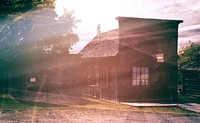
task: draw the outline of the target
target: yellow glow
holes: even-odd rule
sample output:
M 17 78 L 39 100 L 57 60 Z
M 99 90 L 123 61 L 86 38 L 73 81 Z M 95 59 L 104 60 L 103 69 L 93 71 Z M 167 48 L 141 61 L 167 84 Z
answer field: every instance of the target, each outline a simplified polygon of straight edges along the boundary
M 115 1 L 111 0 L 83 0 L 57 0 L 55 10 L 57 14 L 59 17 L 63 15 L 64 13 L 64 9 L 70 10 L 74 10 L 75 12 L 75 16 L 76 18 L 81 20 L 83 24 L 82 27 L 83 28 L 95 29 L 96 31 L 96 25 L 100 23 L 101 24 L 103 25 L 103 28 L 100 29 L 105 30 L 107 30 L 115 27 L 116 23 L 115 21 L 115 17 L 118 16 L 121 10 L 119 9 L 117 9 L 119 4 L 117 4 L 118 2 L 118 0 Z M 115 4 L 112 3 L 114 2 Z M 107 29 L 104 29 L 105 28 Z
M 81 20 L 81 23 L 77 25 L 79 32 L 91 32 L 96 33 L 96 28 L 97 24 L 101 24 L 101 32 L 103 32 L 114 29 L 118 27 L 118 24 L 116 20 L 115 22 L 115 17 L 120 16 L 134 17 L 145 18 L 152 18 L 167 19 L 184 20 L 184 23 L 180 24 L 180 31 L 188 31 L 191 25 L 194 29 L 198 28 L 200 24 L 198 23 L 199 17 L 198 13 L 197 15 L 199 9 L 200 1 L 193 0 L 187 1 L 189 0 L 169 0 L 171 1 L 155 0 L 151 1 L 145 0 L 56 0 L 56 6 L 55 11 L 57 12 L 58 16 L 62 16 L 64 13 L 64 8 L 68 10 L 74 10 L 75 12 L 75 17 L 80 20 Z M 179 37 L 179 43 L 182 42 L 188 42 L 188 40 L 192 40 L 197 42 L 199 39 L 198 40 L 199 35 L 195 36 L 190 36 L 190 33 L 183 34 L 189 36 Z
M 161 6 L 159 3 L 157 6 L 156 2 L 150 2 L 147 4 L 148 3 L 144 0 L 124 0 L 126 1 L 118 0 L 56 0 L 56 5 L 55 10 L 57 14 L 60 18 L 64 13 L 64 9 L 70 10 L 74 10 L 75 12 L 75 17 L 80 20 L 81 20 L 82 25 L 81 25 L 83 29 L 92 30 L 96 30 L 96 28 L 97 24 L 101 24 L 101 28 L 102 32 L 117 28 L 118 24 L 116 20 L 115 22 L 115 17 L 120 16 L 138 17 L 145 18 L 160 18 L 163 14 L 162 15 L 160 11 L 158 11 Z M 161 3 L 165 3 L 167 2 L 163 2 Z

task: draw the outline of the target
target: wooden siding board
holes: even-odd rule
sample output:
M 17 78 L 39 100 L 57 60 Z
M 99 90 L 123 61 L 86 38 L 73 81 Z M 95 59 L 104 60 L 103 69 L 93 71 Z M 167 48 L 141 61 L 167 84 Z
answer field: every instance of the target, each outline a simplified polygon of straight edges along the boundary
M 190 97 L 196 98 L 200 98 L 200 82 L 199 71 L 193 70 L 183 70 L 181 71 L 182 73 L 182 77 L 183 91 L 183 95 Z

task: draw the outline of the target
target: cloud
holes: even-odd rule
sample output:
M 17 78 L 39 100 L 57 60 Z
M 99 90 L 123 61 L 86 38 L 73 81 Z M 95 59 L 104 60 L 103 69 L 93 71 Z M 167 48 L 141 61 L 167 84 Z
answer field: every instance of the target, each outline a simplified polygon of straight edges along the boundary
M 199 21 L 196 21 L 200 19 L 200 1 L 198 0 L 176 0 L 175 2 L 175 0 L 172 2 L 167 4 L 160 8 L 159 9 L 158 11 L 160 12 L 161 16 L 174 19 L 180 19 L 184 20 L 184 23 L 181 25 L 191 25 L 200 23 Z
M 179 35 L 180 38 L 185 37 L 189 38 L 189 37 L 193 36 L 200 35 L 200 28 L 196 28 L 196 29 L 187 30 L 185 31 L 181 31 Z

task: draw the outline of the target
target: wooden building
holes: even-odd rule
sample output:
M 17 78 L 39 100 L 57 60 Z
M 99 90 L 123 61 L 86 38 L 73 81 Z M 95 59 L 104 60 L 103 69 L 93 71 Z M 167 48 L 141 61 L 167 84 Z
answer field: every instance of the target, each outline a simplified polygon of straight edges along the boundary
M 80 66 L 80 56 L 76 54 L 20 54 L 15 57 L 6 56 L 5 57 L 4 66 L 0 67 L 3 68 L 3 67 L 6 69 L 1 70 L 1 72 L 3 76 L 0 77 L 0 82 L 1 88 L 0 86 L 1 93 L 8 93 L 15 97 L 22 97 L 26 95 L 26 91 L 47 92 L 52 93 L 56 93 L 69 95 L 80 96 L 80 79 L 79 81 L 80 72 L 76 71 L 79 70 Z M 3 63 L 3 61 L 0 62 Z M 8 59 L 7 61 L 5 60 Z
M 127 101 L 131 102 L 138 101 L 153 101 L 170 100 L 175 101 L 177 98 L 177 48 L 178 26 L 182 21 L 180 20 L 172 20 L 150 19 L 139 18 L 123 17 L 116 17 L 119 23 L 119 27 L 120 28 L 102 33 L 101 34 L 98 26 L 97 32 L 97 36 L 87 45 L 83 49 L 80 53 L 83 60 L 81 65 L 82 71 L 82 94 L 92 97 L 101 99 L 103 100 L 116 102 L 117 101 Z
M 195 98 L 200 98 L 200 64 L 187 64 L 189 65 L 182 66 L 180 70 L 181 74 L 181 87 L 183 88 L 180 88 L 181 94 L 188 97 Z

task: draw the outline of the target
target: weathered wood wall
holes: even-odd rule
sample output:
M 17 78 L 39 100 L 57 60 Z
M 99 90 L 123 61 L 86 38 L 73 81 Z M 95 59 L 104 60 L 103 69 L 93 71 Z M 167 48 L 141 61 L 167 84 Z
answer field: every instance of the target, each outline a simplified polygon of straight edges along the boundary
M 31 54 L 23 54 L 15 58 L 9 63 L 4 63 L 8 65 L 7 66 L 4 71 L 1 70 L 2 74 L 3 72 L 4 77 L 0 77 L 2 87 L 6 88 L 7 92 L 12 91 L 11 93 L 15 96 L 22 96 L 25 92 L 25 90 L 34 91 L 43 91 L 47 92 L 58 93 L 74 95 L 80 95 L 80 89 L 81 91 L 80 82 L 80 63 L 81 61 L 80 56 L 76 55 L 46 54 L 41 55 Z M 34 78 L 36 82 L 31 82 L 30 78 Z
M 82 76 L 82 94 L 91 97 L 96 98 L 107 101 L 111 101 L 113 102 L 117 101 L 117 63 L 116 57 L 107 57 L 105 58 L 88 58 L 84 59 L 84 62 L 81 67 L 83 71 L 81 72 L 83 73 Z
M 120 38 L 119 45 L 119 54 L 120 78 L 118 84 L 124 85 L 119 88 L 119 98 L 123 101 L 136 101 L 167 100 L 173 100 L 173 101 L 177 100 L 177 48 L 178 26 L 178 22 L 174 23 L 168 22 L 164 22 L 152 20 L 147 20 L 139 21 L 139 19 L 123 19 L 119 21 Z M 148 67 L 150 71 L 149 76 L 149 85 L 145 86 L 132 86 L 132 67 Z M 164 62 L 157 62 L 155 55 L 161 53 L 164 55 Z
M 182 94 L 189 97 L 196 98 L 200 98 L 200 73 L 199 71 L 187 70 L 182 70 L 182 78 L 183 90 Z

